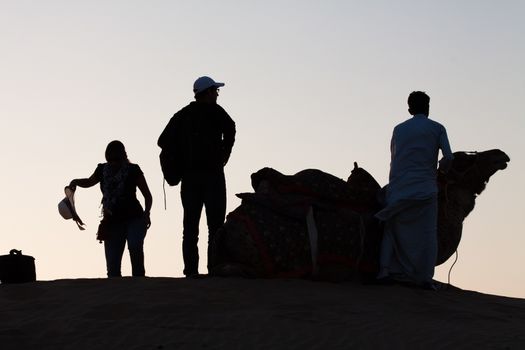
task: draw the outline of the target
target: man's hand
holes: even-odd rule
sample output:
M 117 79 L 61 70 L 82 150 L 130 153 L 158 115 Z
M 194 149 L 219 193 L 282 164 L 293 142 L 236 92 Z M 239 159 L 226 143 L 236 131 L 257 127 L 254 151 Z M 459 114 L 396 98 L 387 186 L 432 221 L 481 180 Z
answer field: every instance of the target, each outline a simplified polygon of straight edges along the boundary
M 230 153 L 228 153 L 223 150 L 222 155 L 222 159 L 223 157 L 222 162 L 222 163 L 224 167 L 227 163 L 229 159 L 230 155 Z
M 145 217 L 146 225 L 146 229 L 149 229 L 151 227 L 151 223 L 150 214 L 149 212 L 146 212 L 144 213 Z

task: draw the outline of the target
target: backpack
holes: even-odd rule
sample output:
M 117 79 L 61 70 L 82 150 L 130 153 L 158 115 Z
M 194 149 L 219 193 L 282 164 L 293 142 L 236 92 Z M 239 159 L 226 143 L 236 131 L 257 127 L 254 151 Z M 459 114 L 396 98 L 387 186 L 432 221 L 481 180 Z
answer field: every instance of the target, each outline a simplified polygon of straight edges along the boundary
M 182 168 L 180 160 L 180 156 L 177 156 L 177 152 L 170 151 L 166 148 L 162 149 L 159 156 L 161 168 L 165 181 L 171 186 L 175 186 L 179 184 L 181 180 L 182 176 Z
M 184 144 L 184 128 L 187 124 L 183 120 L 184 113 L 180 111 L 170 119 L 168 124 L 160 135 L 157 143 L 161 150 L 159 157 L 161 168 L 165 181 L 171 186 L 175 186 L 179 184 L 182 177 L 184 164 L 183 157 L 184 149 L 186 148 Z

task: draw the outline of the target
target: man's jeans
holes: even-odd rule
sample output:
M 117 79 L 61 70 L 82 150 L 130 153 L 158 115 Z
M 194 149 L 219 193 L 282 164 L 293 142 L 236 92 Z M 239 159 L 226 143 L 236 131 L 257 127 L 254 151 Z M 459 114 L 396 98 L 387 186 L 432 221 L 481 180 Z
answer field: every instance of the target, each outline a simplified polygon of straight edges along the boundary
M 185 175 L 182 180 L 181 189 L 181 196 L 184 212 L 183 227 L 183 243 L 184 275 L 190 276 L 198 273 L 199 256 L 198 247 L 199 223 L 203 205 L 205 208 L 209 235 L 208 240 L 208 246 L 215 233 L 224 223 L 226 211 L 226 189 L 224 173 L 222 169 L 214 173 Z
M 107 267 L 107 273 L 108 277 L 121 277 L 121 262 L 126 242 L 127 242 L 131 263 L 133 276 L 145 276 L 143 245 L 146 232 L 146 222 L 144 217 L 140 216 L 129 220 L 117 225 L 111 233 L 109 238 L 104 241 L 105 254 Z

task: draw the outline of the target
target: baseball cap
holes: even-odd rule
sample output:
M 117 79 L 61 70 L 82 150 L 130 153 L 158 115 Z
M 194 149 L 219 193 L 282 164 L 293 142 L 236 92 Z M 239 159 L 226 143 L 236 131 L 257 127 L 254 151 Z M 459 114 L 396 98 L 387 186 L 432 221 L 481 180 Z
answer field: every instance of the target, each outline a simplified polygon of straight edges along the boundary
M 211 78 L 207 76 L 202 76 L 197 79 L 194 83 L 193 88 L 193 92 L 197 94 L 207 89 L 212 87 L 216 87 L 216 88 L 224 86 L 225 84 L 221 82 L 216 82 Z

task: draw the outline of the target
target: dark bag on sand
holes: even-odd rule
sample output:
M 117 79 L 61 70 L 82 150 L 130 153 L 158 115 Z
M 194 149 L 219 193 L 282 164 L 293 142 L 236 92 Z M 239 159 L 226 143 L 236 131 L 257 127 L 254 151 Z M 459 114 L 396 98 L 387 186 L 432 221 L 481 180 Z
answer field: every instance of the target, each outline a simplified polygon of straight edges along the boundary
M 36 276 L 34 258 L 31 256 L 22 255 L 21 250 L 12 249 L 9 255 L 0 256 L 0 281 L 2 284 L 11 283 L 20 283 L 36 281 Z

